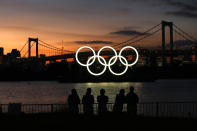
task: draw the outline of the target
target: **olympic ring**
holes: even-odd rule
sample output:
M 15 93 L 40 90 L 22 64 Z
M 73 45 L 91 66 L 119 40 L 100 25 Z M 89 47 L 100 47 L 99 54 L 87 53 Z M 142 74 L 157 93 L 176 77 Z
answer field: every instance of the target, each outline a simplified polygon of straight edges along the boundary
M 98 73 L 97 74 L 92 72 L 89 68 L 89 66 L 87 66 L 87 69 L 90 74 L 97 76 L 102 75 L 106 70 L 106 66 L 107 68 L 106 63 L 106 62 L 104 58 L 100 56 L 97 56 L 99 58 L 101 58 L 104 62 L 105 66 L 104 64 L 104 68 L 102 72 Z M 91 56 L 88 60 L 87 63 L 88 64 L 92 58 L 95 59 L 96 57 L 96 56 Z
M 93 64 L 96 58 L 97 57 L 94 57 L 94 59 L 90 64 L 86 65 L 87 64 L 82 64 L 78 59 L 78 54 L 81 49 L 86 48 L 90 49 L 93 53 L 93 55 L 96 56 L 96 53 L 95 52 L 91 47 L 87 46 L 82 46 L 84 47 L 80 47 L 77 51 L 75 57 L 78 63 L 82 66 L 89 66 Z
M 79 48 L 76 53 L 75 56 L 77 63 L 81 65 L 82 66 L 88 67 L 87 68 L 88 72 L 93 75 L 97 76 L 102 75 L 106 70 L 108 66 L 110 72 L 115 75 L 119 76 L 125 74 L 128 69 L 128 67 L 130 67 L 136 64 L 139 58 L 139 55 L 137 49 L 133 48 L 135 47 L 130 46 L 126 46 L 121 49 L 118 55 L 117 54 L 116 50 L 113 48 L 109 46 L 105 46 L 100 49 L 97 54 L 95 52 L 91 47 L 87 46 L 83 46 Z M 81 63 L 78 58 L 79 51 L 84 48 L 88 48 L 89 49 L 93 52 L 93 56 L 92 56 L 88 59 L 86 64 Z M 128 48 L 134 50 L 135 54 L 136 54 L 136 58 L 134 62 L 130 64 L 128 64 L 128 62 L 126 58 L 122 56 L 122 52 L 126 49 Z M 107 48 L 111 49 L 114 53 L 116 55 L 111 58 L 110 59 L 108 63 L 106 61 L 102 56 L 100 56 L 101 51 Z M 97 57 L 99 62 L 99 63 L 104 66 L 104 69 L 99 73 L 95 73 L 90 70 L 89 66 L 91 66 L 95 61 Z M 123 72 L 119 73 L 114 73 L 116 72 L 112 71 L 111 66 L 114 65 L 118 58 L 119 58 L 120 62 L 126 67 Z M 103 61 L 104 61 L 104 63 L 102 62 Z M 101 60 L 102 59 L 102 61 Z
M 101 48 L 98 52 L 97 56 L 100 56 L 100 53 L 103 49 L 108 48 L 112 50 L 115 54 L 115 58 L 114 63 L 113 61 L 111 65 L 110 63 L 107 65 L 110 66 L 114 64 L 116 61 L 118 57 L 117 58 L 117 53 L 115 49 L 109 46 L 105 46 Z M 100 61 L 100 57 L 98 57 L 98 61 L 103 65 L 105 66 L 105 64 L 104 64 Z M 110 64 L 110 65 L 109 65 L 109 64 Z
M 119 76 L 119 75 L 123 75 L 125 72 L 126 74 L 126 72 L 128 68 L 128 63 L 125 57 L 121 56 L 119 56 L 120 60 L 122 57 L 124 61 L 125 60 L 127 65 L 126 66 L 125 70 L 121 73 L 116 73 L 112 71 L 111 66 L 109 66 L 109 69 L 112 74 Z M 109 60 L 109 64 L 113 58 L 114 57 L 116 56 L 114 56 Z
M 128 65 L 129 66 L 132 66 L 136 64 L 138 60 L 139 57 L 138 52 L 134 47 L 130 46 L 126 46 L 122 48 L 119 53 L 119 56 L 121 56 L 122 53 L 122 52 L 125 48 L 129 48 L 134 50 L 136 54 L 136 59 L 133 63 Z M 126 64 L 123 62 L 121 57 L 120 57 L 120 58 L 121 63 L 125 65 L 126 66 L 128 64 Z

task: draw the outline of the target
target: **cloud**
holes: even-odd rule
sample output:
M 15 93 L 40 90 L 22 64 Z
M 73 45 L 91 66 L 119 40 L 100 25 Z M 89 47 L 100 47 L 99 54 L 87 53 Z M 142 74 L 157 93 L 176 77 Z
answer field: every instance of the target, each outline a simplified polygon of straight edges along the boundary
M 32 27 L 24 26 L 19 26 L 11 25 L 7 25 L 5 26 L 0 26 L 0 29 L 12 30 L 19 31 L 31 31 L 34 30 L 39 31 L 42 29 Z
M 179 1 L 171 0 L 167 0 L 164 2 L 168 3 L 166 4 L 177 8 L 180 9 L 188 11 L 196 11 L 197 10 L 197 6 L 196 5 L 191 3 L 191 2 L 188 1 L 187 3 L 182 1 L 183 2 Z
M 145 33 L 134 30 L 120 30 L 118 31 L 109 33 L 111 34 L 118 35 L 131 36 L 135 35 L 139 36 L 146 35 L 149 33 Z
M 170 15 L 183 17 L 192 18 L 197 18 L 197 13 L 193 12 L 190 12 L 182 10 L 180 11 L 169 11 L 164 14 Z
M 155 7 L 163 7 L 164 13 L 164 14 L 174 16 L 188 18 L 197 18 L 197 1 L 193 0 L 156 0 L 158 1 L 154 0 L 126 0 L 124 1 L 137 2 L 141 2 L 149 4 Z
M 165 14 L 170 15 L 181 17 L 190 18 L 197 18 L 197 3 L 196 3 L 192 1 L 180 1 L 170 0 L 166 0 L 165 3 L 170 6 L 174 8 L 174 9 L 170 11 L 166 11 Z
M 110 41 L 106 41 L 99 40 L 95 41 L 75 41 L 75 43 L 80 44 L 112 44 L 114 43 Z

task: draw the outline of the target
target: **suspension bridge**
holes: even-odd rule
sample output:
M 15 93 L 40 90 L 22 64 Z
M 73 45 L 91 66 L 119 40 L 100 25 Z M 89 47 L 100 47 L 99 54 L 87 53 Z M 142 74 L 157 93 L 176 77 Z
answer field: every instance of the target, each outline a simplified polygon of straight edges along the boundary
M 127 45 L 135 46 L 138 50 L 140 55 L 146 57 L 147 55 L 147 51 L 145 48 L 147 43 L 151 41 L 151 42 L 155 39 L 159 39 L 160 46 L 157 46 L 153 49 L 151 50 L 156 50 L 156 57 L 161 57 L 163 65 L 166 61 L 166 57 L 170 57 L 170 61 L 172 61 L 174 56 L 181 55 L 191 55 L 195 53 L 190 50 L 184 50 L 180 48 L 179 49 L 179 45 L 187 45 L 191 47 L 196 44 L 197 44 L 197 40 L 188 33 L 186 32 L 181 28 L 172 22 L 162 21 L 162 22 L 150 28 L 142 33 L 142 35 L 137 35 L 133 36 L 129 39 L 120 43 L 116 43 L 109 46 L 111 46 L 118 50 L 124 46 L 129 46 Z M 75 51 L 68 50 L 64 50 L 64 48 L 60 48 L 46 42 L 37 38 L 29 38 L 20 51 L 22 60 L 23 59 L 31 59 L 32 57 L 32 51 L 33 47 L 34 47 L 36 51 L 34 51 L 36 55 L 33 57 L 37 59 L 35 60 L 44 61 L 54 61 L 59 59 L 63 59 L 74 58 L 75 56 Z M 81 52 L 81 54 L 85 54 L 86 56 L 87 57 L 91 55 L 92 55 L 91 52 L 86 51 L 88 52 Z M 114 53 L 109 51 L 105 51 L 101 54 L 106 55 L 110 55 Z M 169 33 L 165 33 L 167 32 L 166 27 L 169 27 Z M 159 36 L 155 35 L 159 34 Z M 168 43 L 165 41 L 169 41 Z

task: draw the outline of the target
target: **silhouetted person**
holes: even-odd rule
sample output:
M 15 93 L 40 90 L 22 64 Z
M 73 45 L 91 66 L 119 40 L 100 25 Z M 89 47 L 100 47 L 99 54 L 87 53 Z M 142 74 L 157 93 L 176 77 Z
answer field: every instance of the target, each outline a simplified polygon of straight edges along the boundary
M 75 113 L 73 114 L 78 114 L 79 112 L 78 104 L 80 104 L 80 99 L 77 93 L 76 89 L 72 89 L 71 93 L 72 91 L 71 96 L 70 94 L 68 98 L 67 102 L 68 100 L 69 112 Z
M 93 107 L 94 101 L 94 97 L 95 96 L 91 95 L 91 88 L 87 88 L 87 90 L 86 95 L 83 96 L 82 101 L 83 106 L 83 110 L 85 114 L 93 114 Z
M 137 114 L 137 104 L 139 100 L 138 96 L 136 96 L 138 95 L 134 93 L 134 89 L 132 85 L 130 88 L 130 92 L 127 94 L 126 98 L 127 106 L 127 110 L 128 114 L 133 115 L 131 116 L 136 116 Z
M 107 108 L 108 98 L 109 97 L 105 96 L 105 91 L 106 90 L 102 89 L 100 91 L 100 96 L 97 97 L 98 107 L 98 113 L 101 114 L 106 113 L 107 112 Z
M 114 110 L 113 108 L 114 112 L 118 113 L 121 113 L 123 109 L 123 104 L 126 103 L 125 90 L 123 89 L 121 89 L 119 93 L 120 94 L 117 94 L 115 99 Z

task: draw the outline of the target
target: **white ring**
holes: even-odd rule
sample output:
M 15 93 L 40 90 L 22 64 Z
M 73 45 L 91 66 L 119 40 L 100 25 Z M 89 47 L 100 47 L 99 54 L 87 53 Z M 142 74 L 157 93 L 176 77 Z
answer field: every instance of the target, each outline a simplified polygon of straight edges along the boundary
M 125 57 L 121 56 L 118 56 L 119 58 L 122 57 L 122 59 L 124 59 L 126 63 L 125 67 L 126 65 L 126 67 L 124 71 L 120 73 L 116 73 L 113 71 L 112 70 L 110 65 L 109 68 L 109 69 L 112 74 L 119 76 L 124 74 L 124 72 L 125 74 L 128 69 L 128 63 Z M 114 57 L 116 56 L 113 56 L 109 61 L 110 63 L 113 58 Z M 122 63 L 122 62 L 121 61 L 121 63 Z
M 100 56 L 100 53 L 103 49 L 108 48 L 112 50 L 115 54 L 115 56 L 116 56 L 114 61 L 113 61 L 111 65 L 113 65 L 116 61 L 118 57 L 117 58 L 117 53 L 115 49 L 110 46 L 105 46 L 103 47 L 98 51 L 97 56 Z M 105 64 L 101 61 L 99 57 L 97 57 L 99 62 L 103 65 L 105 66 Z M 109 62 L 107 66 L 111 66 L 109 64 Z
M 81 63 L 78 59 L 78 54 L 81 49 L 86 48 L 90 49 L 93 53 L 93 55 L 96 56 L 96 53 L 95 52 L 91 47 L 87 46 L 83 46 L 79 48 L 76 53 L 75 57 L 77 62 L 82 66 L 88 66 L 93 64 L 96 58 L 97 57 L 94 57 L 93 61 L 89 64 L 88 65 L 86 64 Z
M 103 71 L 99 73 L 93 73 L 89 68 L 89 66 L 87 66 L 87 69 L 90 74 L 97 76 L 102 75 L 106 70 L 107 64 L 104 58 L 103 57 L 99 56 L 92 56 L 88 59 L 87 64 L 88 65 L 90 64 L 88 64 L 92 58 L 95 59 L 97 57 L 101 57 L 102 61 L 103 60 L 105 64 Z
M 130 46 L 126 46 L 124 47 L 120 50 L 119 55 L 120 59 L 121 63 L 125 65 L 126 67 L 126 65 L 131 66 L 135 65 L 137 62 L 139 58 L 139 56 L 138 52 L 134 47 Z M 127 48 L 129 48 L 134 50 L 136 54 L 136 60 L 132 63 L 131 64 L 125 63 L 123 62 L 121 57 L 120 56 L 123 56 L 121 55 L 123 50 Z
M 121 49 L 118 55 L 117 54 L 116 50 L 113 48 L 109 46 L 105 46 L 100 49 L 97 54 L 95 52 L 91 47 L 87 46 L 84 46 L 80 47 L 77 51 L 75 55 L 76 61 L 82 66 L 86 66 L 89 73 L 96 76 L 102 75 L 106 70 L 107 66 L 108 67 L 110 72 L 115 75 L 119 76 L 125 74 L 128 69 L 129 66 L 132 66 L 137 63 L 138 59 L 139 59 L 139 55 L 137 50 L 134 47 L 130 46 L 126 46 Z M 91 50 L 93 52 L 93 56 L 91 56 L 88 60 L 86 64 L 81 63 L 78 59 L 78 54 L 81 49 L 84 49 L 82 48 L 87 48 Z M 134 50 L 136 54 L 136 59 L 133 63 L 129 64 L 128 63 L 127 59 L 121 55 L 124 49 L 125 50 L 127 48 L 129 48 Z M 115 54 L 116 55 L 111 58 L 110 59 L 108 63 L 106 61 L 101 55 L 100 57 L 100 52 L 104 49 L 107 48 L 112 49 Z M 112 71 L 111 66 L 116 62 L 119 57 L 121 63 L 126 66 L 125 70 L 124 71 L 120 73 L 114 73 L 116 72 Z M 99 73 L 95 73 L 90 70 L 89 66 L 93 64 L 94 63 L 96 58 L 98 58 L 99 63 L 104 66 L 104 69 Z M 115 59 L 112 63 L 112 61 L 115 57 Z M 101 60 L 101 58 L 104 62 L 104 64 Z M 89 61 L 93 60 L 92 61 L 92 62 Z

